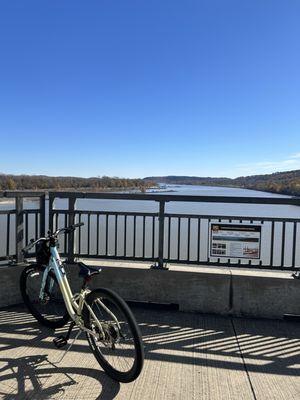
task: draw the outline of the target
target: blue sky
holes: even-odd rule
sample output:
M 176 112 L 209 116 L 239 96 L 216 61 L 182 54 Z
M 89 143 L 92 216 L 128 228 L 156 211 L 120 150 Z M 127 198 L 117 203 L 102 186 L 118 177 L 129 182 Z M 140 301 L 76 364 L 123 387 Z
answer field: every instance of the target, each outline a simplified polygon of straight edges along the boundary
M 101 175 L 135 177 L 154 175 L 236 176 L 300 168 L 300 2 L 296 0 L 172 0 L 60 1 L 2 0 L 0 7 L 0 173 L 96 176 Z

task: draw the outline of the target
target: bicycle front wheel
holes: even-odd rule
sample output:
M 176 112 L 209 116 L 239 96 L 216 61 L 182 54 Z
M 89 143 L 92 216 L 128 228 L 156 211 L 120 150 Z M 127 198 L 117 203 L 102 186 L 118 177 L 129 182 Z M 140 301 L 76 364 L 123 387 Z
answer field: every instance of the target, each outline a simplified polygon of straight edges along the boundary
M 115 380 L 122 382 L 130 382 L 136 379 L 139 375 L 142 369 L 144 358 L 144 351 L 140 332 L 139 328 L 131 311 L 123 299 L 114 292 L 108 289 L 97 289 L 88 294 L 85 300 L 87 305 L 83 309 L 82 316 L 86 327 L 94 332 L 97 337 L 87 333 L 87 338 L 91 349 L 95 357 L 101 366 L 109 376 Z
M 68 322 L 69 317 L 57 280 L 54 273 L 50 271 L 47 277 L 44 294 L 42 300 L 40 297 L 40 291 L 45 268 L 38 264 L 32 264 L 24 268 L 20 278 L 20 289 L 24 302 L 33 316 L 43 325 L 55 329 L 63 326 Z

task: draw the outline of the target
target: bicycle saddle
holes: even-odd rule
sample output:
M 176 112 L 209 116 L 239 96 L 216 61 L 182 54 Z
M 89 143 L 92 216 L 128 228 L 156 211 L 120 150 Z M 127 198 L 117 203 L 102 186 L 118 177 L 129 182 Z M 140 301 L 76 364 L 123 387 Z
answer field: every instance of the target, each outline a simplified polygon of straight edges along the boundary
M 101 268 L 99 267 L 93 267 L 85 264 L 81 262 L 78 263 L 79 269 L 79 276 L 85 278 L 90 277 L 93 275 L 95 275 L 101 272 Z

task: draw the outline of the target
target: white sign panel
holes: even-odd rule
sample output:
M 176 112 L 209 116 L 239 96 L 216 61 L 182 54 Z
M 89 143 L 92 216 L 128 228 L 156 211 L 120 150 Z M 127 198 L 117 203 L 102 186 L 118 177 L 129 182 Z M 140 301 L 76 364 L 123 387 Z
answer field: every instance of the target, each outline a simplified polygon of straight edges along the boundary
M 210 238 L 210 256 L 213 257 L 241 258 L 254 259 L 260 259 L 261 227 L 262 226 L 254 225 L 243 225 L 211 223 L 210 229 L 211 233 Z

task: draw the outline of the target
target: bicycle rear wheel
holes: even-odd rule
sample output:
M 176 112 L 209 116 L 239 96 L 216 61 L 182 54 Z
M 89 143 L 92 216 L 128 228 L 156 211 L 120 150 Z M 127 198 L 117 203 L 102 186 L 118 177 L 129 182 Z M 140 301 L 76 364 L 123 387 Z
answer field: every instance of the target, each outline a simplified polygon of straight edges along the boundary
M 32 264 L 24 268 L 20 278 L 20 289 L 24 302 L 33 316 L 43 325 L 55 329 L 64 326 L 70 318 L 66 308 L 55 274 L 51 271 L 49 272 L 45 287 L 44 299 L 40 299 L 40 289 L 45 268 L 38 264 Z
M 85 326 L 96 334 L 97 338 L 87 332 L 87 338 L 91 349 L 96 359 L 109 376 L 115 380 L 122 382 L 130 382 L 136 379 L 139 375 L 142 369 L 144 358 L 144 351 L 140 332 L 139 328 L 131 311 L 123 299 L 113 291 L 101 288 L 93 291 L 84 299 L 94 313 L 92 314 L 87 306 L 84 307 L 82 315 Z M 102 326 L 102 333 L 95 321 L 95 316 Z

